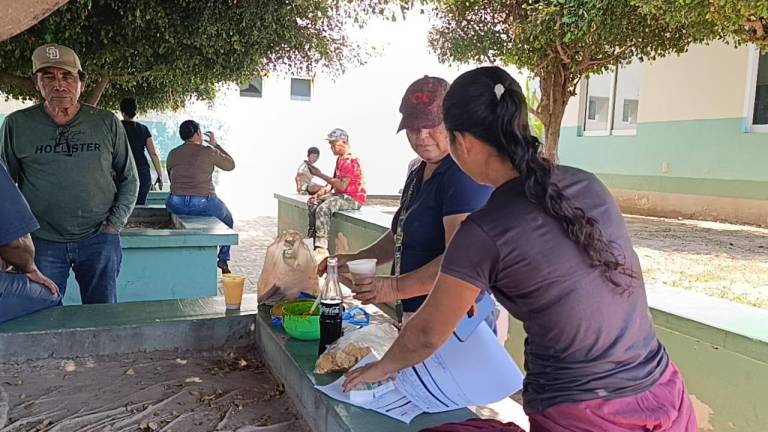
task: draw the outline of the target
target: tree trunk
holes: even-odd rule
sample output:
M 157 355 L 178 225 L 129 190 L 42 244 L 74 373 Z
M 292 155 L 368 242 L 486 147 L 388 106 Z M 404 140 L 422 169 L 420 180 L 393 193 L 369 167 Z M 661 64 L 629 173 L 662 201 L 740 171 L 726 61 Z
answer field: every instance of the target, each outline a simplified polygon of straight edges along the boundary
M 37 93 L 35 85 L 33 81 L 30 77 L 24 77 L 11 74 L 3 72 L 0 72 L 0 83 L 6 84 L 12 87 L 16 88 L 21 89 L 31 97 L 34 97 Z
M 91 91 L 88 95 L 86 99 L 86 103 L 94 106 L 98 106 L 100 100 L 109 82 L 109 78 L 101 78 L 96 85 Z
M 3 1 L 0 5 L 0 41 L 3 41 L 31 27 L 67 2 L 67 0 L 37 0 L 33 1 Z
M 570 94 L 571 82 L 566 78 L 570 76 L 566 71 L 565 66 L 559 64 L 543 70 L 540 76 L 541 94 L 540 117 L 545 129 L 544 157 L 556 163 L 559 163 L 558 152 L 558 148 L 561 124 L 567 104 L 570 98 Z

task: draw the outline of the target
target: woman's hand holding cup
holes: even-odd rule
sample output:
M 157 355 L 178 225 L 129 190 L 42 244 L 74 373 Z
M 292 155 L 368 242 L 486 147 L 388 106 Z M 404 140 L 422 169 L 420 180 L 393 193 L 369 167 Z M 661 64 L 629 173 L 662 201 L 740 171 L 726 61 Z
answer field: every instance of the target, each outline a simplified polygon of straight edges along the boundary
M 359 276 L 353 275 L 354 283 L 352 290 L 354 294 L 354 298 L 364 304 L 370 304 L 391 303 L 399 300 L 397 285 L 397 277 L 389 276 Z

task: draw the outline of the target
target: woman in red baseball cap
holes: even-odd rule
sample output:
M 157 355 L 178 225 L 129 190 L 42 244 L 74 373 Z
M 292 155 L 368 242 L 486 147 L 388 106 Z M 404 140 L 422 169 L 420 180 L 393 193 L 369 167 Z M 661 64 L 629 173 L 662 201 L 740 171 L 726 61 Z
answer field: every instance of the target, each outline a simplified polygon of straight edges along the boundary
M 438 77 L 424 76 L 411 84 L 404 93 L 399 110 L 403 115 L 397 131 L 405 130 L 408 141 L 421 161 L 411 169 L 405 182 L 399 208 L 393 218 L 390 230 L 375 243 L 357 253 L 338 255 L 339 265 L 355 259 L 376 258 L 379 264 L 392 263 L 390 275 L 364 279 L 357 278 L 353 287 L 356 298 L 366 304 L 400 302 L 402 315 L 406 320 L 419 309 L 433 285 L 445 249 L 464 218 L 484 205 L 492 190 L 475 182 L 459 168 L 450 156 L 449 136 L 442 119 L 443 99 L 448 89 L 448 82 Z M 325 272 L 325 261 L 319 265 L 320 275 Z

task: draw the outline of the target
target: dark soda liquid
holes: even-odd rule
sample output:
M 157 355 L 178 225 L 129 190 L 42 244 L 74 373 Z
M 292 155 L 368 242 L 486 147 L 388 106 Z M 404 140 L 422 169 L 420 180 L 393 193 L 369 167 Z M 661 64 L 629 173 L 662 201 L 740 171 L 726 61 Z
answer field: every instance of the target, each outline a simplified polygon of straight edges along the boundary
M 342 324 L 343 306 L 341 302 L 328 302 L 320 301 L 320 333 L 319 354 L 321 354 L 326 350 L 327 346 L 339 339 L 342 335 Z

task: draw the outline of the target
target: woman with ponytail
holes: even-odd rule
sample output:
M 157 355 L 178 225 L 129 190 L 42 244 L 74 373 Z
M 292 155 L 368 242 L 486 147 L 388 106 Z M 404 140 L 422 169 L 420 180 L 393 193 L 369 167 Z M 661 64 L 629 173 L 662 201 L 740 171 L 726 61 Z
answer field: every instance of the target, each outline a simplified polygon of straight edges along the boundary
M 145 155 L 145 149 L 150 155 L 157 174 L 157 178 L 155 183 L 161 191 L 163 187 L 163 167 L 156 149 L 154 141 L 149 130 L 144 124 L 140 123 L 135 120 L 138 113 L 138 105 L 135 98 L 129 97 L 121 100 L 120 104 L 120 108 L 123 118 L 122 123 L 126 132 L 139 177 L 139 189 L 137 197 L 136 205 L 145 205 L 147 197 L 152 185 L 150 167 L 147 159 Z
M 641 269 L 618 206 L 604 185 L 592 174 L 572 167 L 556 166 L 541 156 L 541 143 L 530 134 L 525 97 L 518 83 L 500 67 L 482 67 L 463 74 L 450 86 L 443 105 L 444 122 L 451 136 L 451 156 L 474 181 L 496 188 L 485 207 L 470 215 L 459 229 L 446 252 L 436 284 L 424 305 L 404 328 L 396 342 L 380 361 L 350 372 L 345 385 L 347 389 L 362 383 L 379 381 L 428 358 L 449 338 L 480 292 L 491 292 L 514 317 L 523 322 L 526 331 L 524 408 L 530 419 L 532 432 L 653 431 L 693 432 L 698 430 L 683 378 L 656 336 L 648 309 Z

